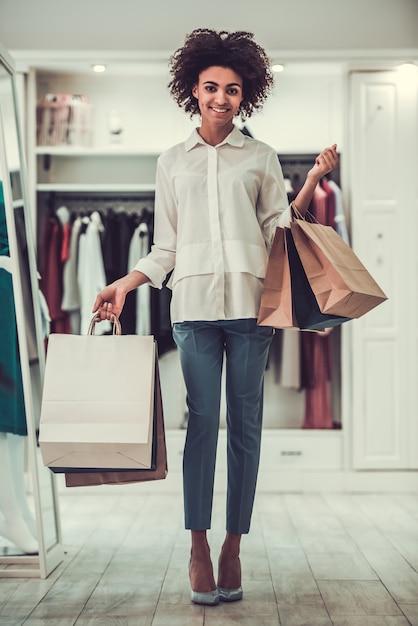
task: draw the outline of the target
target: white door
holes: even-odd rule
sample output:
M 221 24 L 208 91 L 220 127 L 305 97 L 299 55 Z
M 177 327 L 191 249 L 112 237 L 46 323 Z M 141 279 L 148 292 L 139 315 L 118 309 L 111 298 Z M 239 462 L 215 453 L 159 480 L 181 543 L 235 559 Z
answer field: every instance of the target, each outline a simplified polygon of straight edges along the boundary
M 352 74 L 350 84 L 351 109 L 350 150 L 351 225 L 353 248 L 390 299 L 362 318 L 352 322 L 352 362 L 353 392 L 352 403 L 353 469 L 406 469 L 418 466 L 418 414 L 417 325 L 418 254 L 417 221 L 418 199 L 417 115 L 418 75 L 407 78 L 396 70 L 381 72 L 361 72 Z

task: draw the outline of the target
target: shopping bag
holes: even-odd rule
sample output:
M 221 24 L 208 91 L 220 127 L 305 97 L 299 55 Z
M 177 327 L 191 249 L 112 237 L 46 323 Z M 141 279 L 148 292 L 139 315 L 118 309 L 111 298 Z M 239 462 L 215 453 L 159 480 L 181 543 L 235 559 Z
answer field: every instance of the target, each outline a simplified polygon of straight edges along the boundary
M 294 242 L 291 229 L 287 228 L 285 232 L 290 270 L 291 282 L 292 300 L 298 327 L 302 330 L 322 330 L 340 325 L 352 318 L 330 314 L 322 313 L 309 282 Z
M 66 487 L 95 486 L 107 484 L 123 484 L 158 480 L 162 480 L 166 478 L 168 471 L 165 431 L 163 410 L 158 365 L 156 360 L 154 403 L 153 451 L 152 460 L 152 467 L 149 469 L 102 471 L 87 469 L 65 474 Z
M 292 235 L 296 248 L 320 309 L 324 313 L 357 318 L 363 315 L 387 299 L 385 294 L 353 251 L 332 227 L 302 219 L 294 219 L 290 225 Z
M 56 472 L 63 472 L 71 468 L 132 469 L 149 469 L 152 464 L 152 444 L 156 353 L 154 337 L 150 336 L 123 335 L 115 333 L 111 335 L 94 335 L 94 323 L 91 323 L 88 335 L 50 334 L 48 342 L 40 422 L 39 443 L 44 464 Z M 114 326 L 120 334 L 120 325 L 116 322 Z
M 290 271 L 286 247 L 286 243 L 285 230 L 277 226 L 267 266 L 266 271 L 258 316 L 258 325 L 263 326 L 271 326 L 277 328 L 296 328 L 297 324 L 294 315 L 291 292 Z

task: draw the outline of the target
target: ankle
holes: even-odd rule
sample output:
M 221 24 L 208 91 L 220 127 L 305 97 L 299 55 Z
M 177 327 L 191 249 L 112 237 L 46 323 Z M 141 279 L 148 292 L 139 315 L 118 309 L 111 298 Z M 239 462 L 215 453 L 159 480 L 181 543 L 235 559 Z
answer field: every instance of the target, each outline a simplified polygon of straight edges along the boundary
M 210 559 L 210 549 L 209 544 L 207 538 L 206 531 L 191 531 L 191 559 L 203 560 Z
M 221 556 L 228 556 L 229 558 L 234 557 L 238 557 L 240 553 L 240 549 L 241 535 L 227 532 L 224 542 L 221 549 Z
M 216 589 L 216 585 L 214 577 L 212 561 L 211 561 L 209 544 L 208 544 L 205 531 L 192 531 L 192 542 L 190 558 L 189 573 L 192 590 L 197 593 L 206 593 L 211 592 Z

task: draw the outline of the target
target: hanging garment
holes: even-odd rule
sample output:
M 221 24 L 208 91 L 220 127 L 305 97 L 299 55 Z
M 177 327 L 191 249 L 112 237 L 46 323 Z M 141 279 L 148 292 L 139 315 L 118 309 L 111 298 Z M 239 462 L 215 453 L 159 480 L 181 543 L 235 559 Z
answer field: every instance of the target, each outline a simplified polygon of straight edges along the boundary
M 334 181 L 330 180 L 328 182 L 329 186 L 334 193 L 335 199 L 335 207 L 334 228 L 344 241 L 348 244 L 350 243 L 344 212 L 342 191 Z
M 136 215 L 127 213 L 121 206 L 117 211 L 110 209 L 107 210 L 103 218 L 105 227 L 102 238 L 102 245 L 105 275 L 106 275 L 106 284 L 109 284 L 125 275 L 128 271 L 128 259 L 130 243 L 132 239 L 136 224 L 135 223 Z M 135 292 L 129 292 L 126 297 L 125 303 L 120 318 L 123 334 L 135 334 L 136 322 L 136 296 Z
M 136 290 L 136 325 L 135 332 L 139 335 L 149 335 L 151 332 L 151 321 L 150 317 L 151 311 L 150 305 L 151 301 L 150 296 L 150 291 L 151 287 L 148 285 L 144 285 Z M 149 234 L 148 225 L 143 221 L 135 230 L 129 247 L 128 266 L 128 271 L 132 271 L 140 258 L 144 258 L 149 252 Z
M 39 358 L 36 334 L 34 310 L 34 301 L 32 293 L 28 248 L 28 240 L 27 240 L 25 219 L 23 207 L 18 207 L 14 209 L 14 215 L 16 231 L 16 236 L 18 251 L 21 291 L 24 305 L 25 325 L 26 336 L 27 342 L 28 356 L 30 363 L 36 362 Z
M 0 431 L 21 435 L 27 435 L 26 416 L 24 402 L 23 386 L 21 370 L 16 323 L 12 277 L 9 270 L 5 269 L 4 262 L 7 257 L 0 257 L 0 300 L 2 304 L 2 322 L 0 326 L 0 343 L 1 347 L 0 354 Z
M 67 333 L 71 331 L 67 313 L 62 310 L 61 306 L 63 294 L 63 289 L 62 276 L 63 266 L 61 258 L 62 252 L 62 228 L 57 216 L 51 215 L 44 220 L 41 253 L 42 257 L 41 262 L 41 279 L 40 288 L 45 297 L 48 307 L 51 319 L 51 332 Z
M 81 334 L 87 334 L 92 315 L 92 307 L 96 298 L 98 293 L 106 286 L 106 279 L 101 246 L 100 233 L 103 227 L 100 215 L 97 211 L 94 211 L 89 218 L 85 218 L 85 231 L 80 234 L 77 275 L 80 294 L 80 304 L 81 322 L 80 326 Z M 111 331 L 111 323 L 104 320 L 101 324 L 97 324 L 96 334 L 104 334 Z
M 80 309 L 81 307 L 80 293 L 77 276 L 78 258 L 79 239 L 81 230 L 82 222 L 81 218 L 77 216 L 72 225 L 69 246 L 69 253 L 63 268 L 63 289 L 62 310 L 67 312 L 70 319 L 71 332 L 74 334 L 79 334 L 81 329 Z
M 282 339 L 282 357 L 281 359 L 282 363 L 286 363 L 286 367 L 282 367 L 281 372 L 280 383 L 282 387 L 299 390 L 301 386 L 301 368 L 300 345 L 300 332 L 288 329 L 284 329 Z
M 20 435 L 27 435 L 26 416 L 24 401 L 23 387 L 16 321 L 12 277 L 11 273 L 12 267 L 9 250 L 6 217 L 2 185 L 0 181 L 0 301 L 2 305 L 2 312 L 0 328 L 0 431 Z
M 324 208 L 325 212 L 322 216 L 322 220 L 317 218 L 320 222 L 329 226 L 334 227 L 335 221 L 335 217 L 336 203 L 335 194 L 326 178 L 323 178 L 320 184 L 321 189 L 326 193 Z M 315 206 L 315 200 L 314 203 L 314 210 L 316 214 L 321 214 L 321 208 Z
M 303 429 L 329 429 L 333 428 L 333 421 L 330 394 L 330 335 L 323 336 L 319 333 L 312 333 L 308 332 L 303 334 L 302 341 L 302 356 L 305 366 L 309 366 L 309 372 L 305 371 L 302 383 L 305 388 L 305 407 L 303 425 Z
M 41 320 L 41 325 L 42 337 L 45 341 L 47 339 L 51 331 L 51 319 L 47 303 L 42 291 L 38 288 L 38 294 L 40 310 Z
M 130 214 L 123 210 L 121 206 L 117 211 L 110 209 L 106 210 L 103 218 L 104 230 L 102 234 L 102 240 L 103 258 L 107 284 L 112 282 L 123 276 L 127 273 L 128 267 L 129 246 L 136 226 L 135 220 L 136 214 Z
M 64 263 L 68 259 L 69 253 L 69 245 L 71 232 L 70 219 L 70 212 L 66 206 L 62 206 L 57 209 L 56 214 L 61 224 L 62 231 L 61 254 L 61 261 Z

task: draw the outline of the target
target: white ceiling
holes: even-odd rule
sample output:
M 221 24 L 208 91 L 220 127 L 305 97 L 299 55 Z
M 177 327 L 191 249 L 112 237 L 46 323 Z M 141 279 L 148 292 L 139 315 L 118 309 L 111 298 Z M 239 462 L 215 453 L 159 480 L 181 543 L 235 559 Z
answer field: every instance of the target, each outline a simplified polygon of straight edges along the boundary
M 0 0 L 0 41 L 9 51 L 22 50 L 81 50 L 172 51 L 182 45 L 185 35 L 194 28 L 203 27 L 232 30 L 244 29 L 254 32 L 257 41 L 268 50 L 324 50 L 388 48 L 418 48 L 418 0 L 316 0 L 172 0 Z

